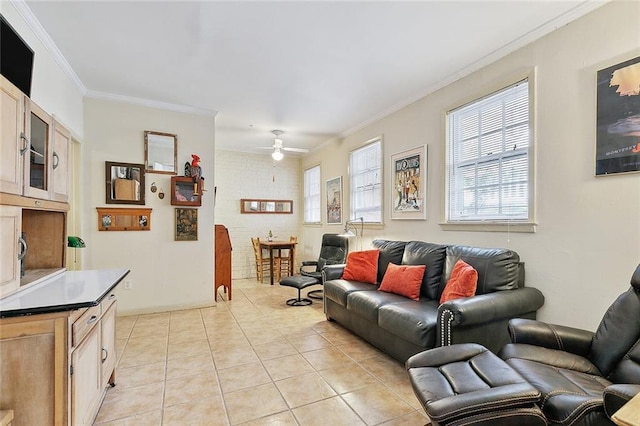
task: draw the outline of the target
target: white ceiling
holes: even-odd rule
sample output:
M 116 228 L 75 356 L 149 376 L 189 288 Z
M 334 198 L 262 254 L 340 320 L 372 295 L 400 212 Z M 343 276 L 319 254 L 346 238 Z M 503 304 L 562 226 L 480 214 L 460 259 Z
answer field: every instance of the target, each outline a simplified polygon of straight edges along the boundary
M 272 129 L 283 129 L 284 146 L 314 148 L 329 139 L 343 135 L 398 109 L 602 5 L 602 1 L 474 1 L 373 2 L 323 1 L 276 2 L 266 1 L 190 2 L 142 1 L 30 1 L 26 3 L 81 81 L 89 96 L 127 97 L 190 107 L 216 113 L 216 147 L 226 149 L 269 153 L 256 148 L 273 144 Z

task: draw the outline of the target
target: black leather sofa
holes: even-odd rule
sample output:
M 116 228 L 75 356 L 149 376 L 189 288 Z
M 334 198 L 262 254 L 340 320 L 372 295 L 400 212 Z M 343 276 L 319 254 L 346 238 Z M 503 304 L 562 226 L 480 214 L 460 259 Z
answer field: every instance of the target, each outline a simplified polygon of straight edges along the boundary
M 606 312 L 596 332 L 528 320 L 513 320 L 508 324 L 512 342 L 500 351 L 499 356 L 541 393 L 540 407 L 550 425 L 612 425 L 610 418 L 619 408 L 640 391 L 640 264 L 631 278 L 631 287 L 617 298 Z
M 415 301 L 395 294 L 377 291 L 377 285 L 341 279 L 344 265 L 328 265 L 323 270 L 325 312 L 328 320 L 334 320 L 388 354 L 403 363 L 411 356 L 426 349 L 464 342 L 476 342 L 495 352 L 509 342 L 507 326 L 509 320 L 516 317 L 535 319 L 537 310 L 544 304 L 544 297 L 538 289 L 524 286 L 524 266 L 516 252 L 506 249 L 434 244 L 420 241 L 405 242 L 401 241 L 375 240 L 372 247 L 380 249 L 377 276 L 378 284 L 382 279 L 389 263 L 409 265 L 427 265 L 420 290 L 420 301 Z M 454 266 L 460 258 L 478 270 L 478 281 L 476 296 L 448 301 L 440 305 L 439 299 Z

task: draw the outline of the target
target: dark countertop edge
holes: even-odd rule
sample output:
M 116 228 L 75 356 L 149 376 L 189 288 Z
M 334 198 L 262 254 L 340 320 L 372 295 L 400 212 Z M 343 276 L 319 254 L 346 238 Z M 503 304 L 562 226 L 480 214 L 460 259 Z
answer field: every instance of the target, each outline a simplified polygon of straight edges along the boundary
M 33 308 L 18 309 L 7 311 L 0 311 L 0 319 L 16 317 L 59 312 L 80 309 L 99 305 L 104 298 L 130 273 L 130 270 L 126 270 L 126 272 L 114 283 L 95 301 L 89 301 L 81 303 L 58 305 L 45 306 Z

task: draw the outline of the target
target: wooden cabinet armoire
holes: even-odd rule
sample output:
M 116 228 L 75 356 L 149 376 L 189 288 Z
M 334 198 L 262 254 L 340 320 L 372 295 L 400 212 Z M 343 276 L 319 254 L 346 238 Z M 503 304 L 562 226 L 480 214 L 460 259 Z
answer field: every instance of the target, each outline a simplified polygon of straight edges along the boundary
M 215 240 L 215 248 L 214 261 L 215 265 L 214 292 L 214 300 L 217 301 L 218 289 L 220 286 L 224 286 L 224 291 L 226 294 L 228 288 L 228 300 L 232 300 L 231 271 L 231 253 L 232 249 L 228 229 L 223 225 L 215 225 L 215 232 L 214 236 Z

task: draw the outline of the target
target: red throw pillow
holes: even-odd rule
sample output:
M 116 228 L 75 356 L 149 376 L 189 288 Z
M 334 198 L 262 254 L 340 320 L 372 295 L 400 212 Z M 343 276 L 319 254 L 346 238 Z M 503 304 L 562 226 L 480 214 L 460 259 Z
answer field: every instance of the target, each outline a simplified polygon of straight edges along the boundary
M 376 284 L 379 253 L 380 253 L 378 249 L 370 250 L 352 252 L 348 254 L 345 267 L 343 273 L 342 278 L 346 280 L 360 281 L 372 284 Z
M 398 265 L 389 263 L 381 284 L 378 290 L 396 294 L 407 297 L 415 301 L 419 301 L 421 284 L 426 267 L 425 265 Z
M 450 300 L 461 298 L 474 296 L 477 288 L 478 274 L 476 270 L 470 265 L 460 259 L 455 264 L 450 277 L 440 298 L 440 304 Z

